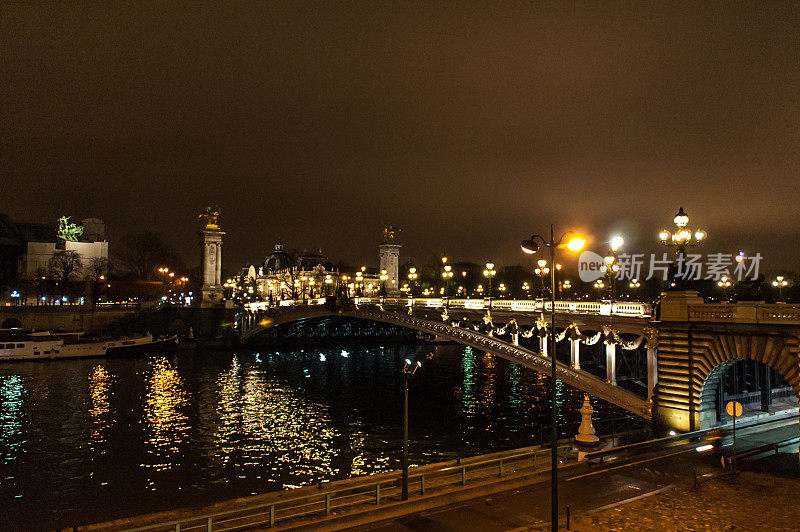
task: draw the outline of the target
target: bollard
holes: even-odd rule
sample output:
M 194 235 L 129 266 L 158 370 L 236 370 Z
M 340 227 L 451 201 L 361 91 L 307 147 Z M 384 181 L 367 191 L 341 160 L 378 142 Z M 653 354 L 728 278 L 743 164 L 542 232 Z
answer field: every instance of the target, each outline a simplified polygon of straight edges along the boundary
M 571 513 L 571 509 L 570 505 L 566 505 L 566 530 L 569 531 L 571 530 L 571 519 L 570 521 Z
M 179 521 L 175 526 L 175 532 L 180 532 L 181 529 Z
M 378 482 L 375 487 L 376 505 L 378 505 L 380 504 L 381 494 L 380 489 L 380 485 Z
M 212 518 L 210 515 L 207 519 L 206 527 L 206 531 L 208 532 L 212 532 Z
M 425 493 L 425 479 L 424 475 L 421 475 L 420 478 L 420 483 L 421 495 L 424 495 Z
M 325 499 L 326 515 L 330 516 L 331 512 L 331 497 L 330 493 L 326 493 L 325 495 Z
M 503 462 L 501 459 L 499 462 L 499 477 L 503 477 Z
M 463 466 L 462 465 L 461 472 L 461 482 L 462 486 L 466 484 L 466 468 Z
M 270 505 L 269 510 L 270 527 L 274 527 L 275 523 L 275 505 L 274 504 Z

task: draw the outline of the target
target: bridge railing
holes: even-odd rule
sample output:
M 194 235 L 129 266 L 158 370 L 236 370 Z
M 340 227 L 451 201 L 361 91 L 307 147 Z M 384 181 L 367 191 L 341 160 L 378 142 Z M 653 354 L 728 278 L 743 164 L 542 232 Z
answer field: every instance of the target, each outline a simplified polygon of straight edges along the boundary
M 309 487 L 276 493 L 262 502 L 207 514 L 199 513 L 176 520 L 158 522 L 135 528 L 128 528 L 126 532 L 172 530 L 184 532 L 191 530 L 227 530 L 260 527 L 273 527 L 323 519 L 333 514 L 379 506 L 401 501 L 400 471 L 396 471 L 365 477 L 320 484 L 316 487 Z M 475 483 L 501 480 L 505 477 L 519 477 L 550 470 L 550 448 L 532 447 L 417 467 L 409 469 L 409 499 L 413 499 L 438 492 L 442 493 Z M 560 466 L 567 461 L 572 447 L 568 445 L 557 445 Z
M 490 309 L 520 312 L 550 312 L 553 303 L 542 299 L 522 300 L 494 299 L 490 302 L 488 298 L 484 299 L 413 298 L 356 297 L 352 300 L 359 306 L 372 306 L 428 308 L 482 310 Z M 605 316 L 649 317 L 653 314 L 650 304 L 641 302 L 620 302 L 602 301 L 598 302 L 576 301 L 556 301 L 556 313 L 587 314 Z M 317 306 L 326 304 L 326 297 L 300 300 L 279 300 L 277 307 Z M 255 302 L 244 305 L 247 309 L 253 311 L 264 310 L 273 306 L 268 302 Z M 800 307 L 796 310 L 800 316 Z

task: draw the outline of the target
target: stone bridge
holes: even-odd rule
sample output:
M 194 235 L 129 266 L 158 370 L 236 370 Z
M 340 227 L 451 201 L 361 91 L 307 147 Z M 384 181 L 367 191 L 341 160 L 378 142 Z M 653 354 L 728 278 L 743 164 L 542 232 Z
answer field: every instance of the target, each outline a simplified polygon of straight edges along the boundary
M 786 396 L 795 412 L 800 388 L 800 306 L 759 302 L 705 303 L 693 291 L 663 293 L 658 320 L 653 316 L 649 305 L 642 303 L 578 302 L 556 302 L 557 376 L 563 382 L 642 416 L 651 416 L 665 427 L 684 431 L 708 427 L 725 421 L 724 404 L 727 399 L 722 384 L 726 370 L 739 361 L 755 361 L 776 371 L 783 379 L 783 388 L 774 388 L 767 371 L 761 383 L 762 411 L 769 413 L 773 395 Z M 352 309 L 329 310 L 324 299 L 301 301 L 281 301 L 279 307 L 271 308 L 262 303 L 251 304 L 237 319 L 237 329 L 243 342 L 258 343 L 260 333 L 278 325 L 325 316 L 389 323 L 474 347 L 548 375 L 551 363 L 546 339 L 550 310 L 549 302 L 538 300 L 513 301 L 356 298 Z M 618 385 L 617 372 L 625 358 L 638 351 L 646 353 L 646 388 L 642 394 Z M 598 343 L 605 360 L 605 375 L 593 374 L 581 367 L 582 351 Z M 569 344 L 569 358 L 564 357 L 565 342 Z
M 273 309 L 251 304 L 251 312 L 244 314 L 240 319 L 241 340 L 246 343 L 258 343 L 260 335 L 278 325 L 304 320 L 334 317 L 367 320 L 395 325 L 466 345 L 517 363 L 541 373 L 550 374 L 551 362 L 547 352 L 546 323 L 540 318 L 544 302 L 531 301 L 512 301 L 504 300 L 493 302 L 488 319 L 486 312 L 478 303 L 489 305 L 482 300 L 394 299 L 358 298 L 350 310 L 331 310 L 326 308 L 323 299 L 293 303 Z M 618 334 L 638 334 L 640 340 L 631 343 L 641 344 L 650 308 L 645 304 L 621 304 L 619 308 L 601 308 L 599 304 L 569 303 L 582 306 L 581 310 L 568 314 L 557 314 L 557 327 L 562 326 L 560 336 L 570 342 L 570 359 L 568 363 L 557 361 L 556 374 L 561 381 L 641 416 L 650 417 L 650 406 L 647 399 L 616 385 L 616 347 L 630 347 Z M 610 369 L 606 381 L 580 368 L 580 342 L 597 343 L 601 336 L 606 337 L 605 351 Z M 520 337 L 534 338 L 538 351 L 519 345 Z M 588 337 L 580 332 L 580 328 L 602 331 Z M 507 340 L 499 339 L 498 335 L 506 336 Z

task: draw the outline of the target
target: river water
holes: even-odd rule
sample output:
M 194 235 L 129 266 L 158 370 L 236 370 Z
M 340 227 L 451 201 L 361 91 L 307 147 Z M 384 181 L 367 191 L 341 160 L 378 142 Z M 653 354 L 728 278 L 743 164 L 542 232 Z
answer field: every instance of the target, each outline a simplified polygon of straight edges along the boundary
M 0 364 L 0 501 L 6 528 L 25 530 L 51 529 L 204 503 L 398 468 L 402 441 L 402 368 L 405 358 L 423 359 L 423 367 L 410 381 L 410 462 L 420 464 L 535 444 L 549 421 L 549 379 L 517 365 L 462 345 L 423 345 L 389 344 L 364 347 L 345 345 L 314 349 L 242 351 L 185 351 L 176 355 L 118 359 L 94 359 Z M 557 382 L 563 435 L 576 433 L 583 394 Z M 615 406 L 595 400 L 597 424 L 627 415 Z

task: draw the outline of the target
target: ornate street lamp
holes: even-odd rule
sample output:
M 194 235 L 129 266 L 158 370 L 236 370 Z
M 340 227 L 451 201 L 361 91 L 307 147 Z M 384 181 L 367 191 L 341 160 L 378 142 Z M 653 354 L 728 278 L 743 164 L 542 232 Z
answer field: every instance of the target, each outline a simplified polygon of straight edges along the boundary
M 707 233 L 703 230 L 698 228 L 695 232 L 688 228 L 689 218 L 681 206 L 679 211 L 673 219 L 676 229 L 672 232 L 666 229 L 662 229 L 659 234 L 659 238 L 662 244 L 675 248 L 678 258 L 678 267 L 685 263 L 686 248 L 698 245 L 707 237 Z M 681 287 L 685 286 L 685 280 L 682 275 L 680 281 Z M 677 284 L 678 281 L 677 276 L 673 276 Z
M 491 310 L 492 298 L 492 280 L 496 275 L 496 271 L 492 262 L 487 262 L 484 269 L 483 274 L 488 280 L 488 289 L 489 307 Z
M 556 312 L 555 289 L 556 284 L 554 267 L 550 272 L 551 280 L 551 318 L 550 331 L 551 381 L 551 527 L 553 532 L 558 532 L 558 467 L 557 450 L 558 428 L 556 372 L 557 360 L 555 330 L 555 316 Z M 564 233 L 559 239 L 555 240 L 554 227 L 551 223 L 549 240 L 539 235 L 533 235 L 529 240 L 524 240 L 521 244 L 522 251 L 529 255 L 538 252 L 539 245 L 536 241 L 537 237 L 550 251 L 550 264 L 556 264 L 556 248 L 560 246 L 567 236 L 571 236 L 571 232 Z M 586 242 L 582 237 L 572 237 L 565 246 L 570 250 L 576 252 L 583 248 Z
M 417 269 L 413 266 L 409 268 L 407 276 L 409 280 L 409 294 L 413 299 L 414 293 L 414 287 L 417 277 L 418 279 Z
M 618 235 L 613 237 L 610 242 L 610 251 L 608 255 L 604 257 L 604 261 L 603 270 L 607 278 L 607 283 L 609 299 L 613 302 L 616 297 L 616 277 L 620 269 L 618 262 L 617 252 L 623 244 L 625 239 Z
M 784 302 L 784 299 L 782 293 L 783 288 L 789 285 L 789 283 L 784 276 L 780 275 L 772 282 L 772 285 L 778 289 L 778 302 Z
M 561 282 L 559 288 L 559 292 L 560 296 L 563 292 L 568 292 L 572 287 L 571 281 L 568 279 Z
M 444 284 L 444 293 L 445 297 L 449 297 L 449 290 L 450 284 L 454 274 L 450 265 L 445 265 L 442 272 L 442 276 Z M 443 261 L 445 261 L 447 257 L 443 257 Z

